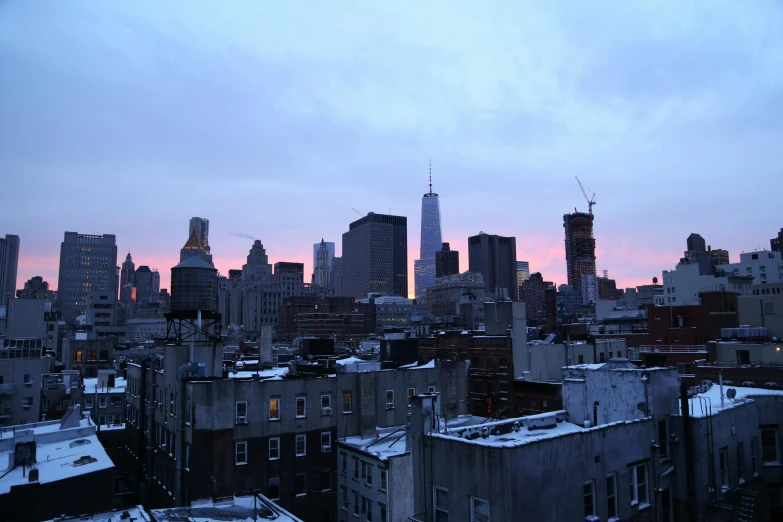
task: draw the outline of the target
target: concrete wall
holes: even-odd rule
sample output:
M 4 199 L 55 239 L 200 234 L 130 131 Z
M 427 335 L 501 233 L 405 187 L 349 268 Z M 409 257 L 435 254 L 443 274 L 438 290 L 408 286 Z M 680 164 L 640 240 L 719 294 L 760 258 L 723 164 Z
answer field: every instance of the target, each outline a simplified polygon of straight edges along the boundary
M 769 343 L 746 343 L 724 342 L 718 342 L 708 345 L 708 351 L 710 351 L 710 361 L 719 362 L 734 363 L 738 362 L 737 350 L 744 350 L 749 352 L 750 363 L 783 363 L 783 342 Z
M 53 366 L 53 360 L 51 357 L 23 359 L 6 359 L 0 360 L 0 376 L 6 391 L 10 386 L 12 393 L 0 395 L 0 425 L 7 426 L 38 422 L 40 418 L 41 379 L 43 374 L 50 373 Z M 25 385 L 24 378 L 27 373 L 32 375 L 32 383 Z M 25 399 L 28 399 L 29 407 L 24 407 Z
M 567 345 L 559 344 L 529 344 L 528 348 L 530 353 L 528 370 L 531 374 L 525 380 L 544 381 L 559 381 L 563 375 L 562 367 L 579 364 L 587 364 L 595 362 L 593 344 L 577 343 Z
M 389 522 L 408 522 L 408 518 L 414 511 L 413 481 L 411 479 L 413 475 L 413 466 L 411 452 L 388 459 L 388 500 L 387 504 L 389 511 L 387 515 Z
M 30 338 L 47 339 L 47 331 L 45 319 L 45 314 L 48 303 L 45 299 L 11 299 L 8 304 L 7 335 L 8 338 Z
M 783 338 L 783 294 L 775 294 L 773 295 L 756 295 L 742 296 L 738 298 L 738 312 L 740 324 L 744 324 L 757 327 L 760 326 L 766 326 L 769 337 Z M 775 287 L 780 285 L 770 285 Z

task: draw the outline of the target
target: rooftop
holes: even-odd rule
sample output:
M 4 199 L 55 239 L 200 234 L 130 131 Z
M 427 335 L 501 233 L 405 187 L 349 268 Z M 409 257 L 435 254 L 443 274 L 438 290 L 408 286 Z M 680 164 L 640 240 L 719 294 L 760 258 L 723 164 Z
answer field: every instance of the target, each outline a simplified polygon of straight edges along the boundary
M 37 468 L 39 475 L 38 483 L 49 483 L 112 468 L 114 464 L 108 456 L 96 436 L 96 427 L 87 416 L 82 417 L 78 405 L 61 420 L 3 428 L 0 432 L 0 466 L 6 466 L 0 470 L 0 494 L 8 493 L 11 487 L 29 483 L 29 471 Z M 31 466 L 14 466 L 16 445 L 22 443 L 35 443 L 34 462 Z
M 98 386 L 98 378 L 86 378 L 83 380 L 84 386 L 84 394 L 119 393 L 125 393 L 127 384 L 126 379 L 121 377 L 116 377 L 114 381 L 114 387 L 110 387 Z
M 158 522 L 209 522 L 213 521 L 230 522 L 245 522 L 271 520 L 278 522 L 301 522 L 301 521 L 260 494 L 256 497 L 250 496 L 236 497 L 223 501 L 215 501 L 209 500 L 193 502 L 190 507 L 185 507 L 151 510 L 152 519 Z
M 72 521 L 73 522 L 149 522 L 152 520 L 149 514 L 145 511 L 143 507 L 139 506 L 107 512 L 100 513 L 89 515 L 83 515 L 71 517 L 58 517 L 48 522 Z
M 705 392 L 699 393 L 689 399 L 690 413 L 692 417 L 704 417 L 717 414 L 724 410 L 751 403 L 754 397 L 767 396 L 775 396 L 783 398 L 783 390 L 760 388 L 737 387 L 723 386 L 724 397 L 723 402 L 723 406 L 721 406 L 721 387 L 716 384 L 711 384 Z M 728 398 L 726 394 L 730 389 L 735 391 L 735 395 L 733 399 Z

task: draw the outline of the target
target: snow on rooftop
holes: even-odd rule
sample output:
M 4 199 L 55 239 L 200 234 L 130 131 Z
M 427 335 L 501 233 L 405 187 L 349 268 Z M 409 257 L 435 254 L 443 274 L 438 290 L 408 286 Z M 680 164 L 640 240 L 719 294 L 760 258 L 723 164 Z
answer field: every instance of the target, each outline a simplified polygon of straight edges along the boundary
M 186 520 L 190 522 L 212 522 L 218 520 L 222 522 L 246 522 L 272 520 L 279 522 L 301 522 L 301 520 L 268 499 L 264 496 L 259 494 L 257 498 L 252 496 L 234 497 L 225 501 L 216 502 L 211 500 L 199 501 L 194 501 L 190 507 L 183 507 L 151 510 L 150 512 L 157 522 L 181 522 Z
M 49 483 L 112 468 L 114 464 L 108 456 L 96 435 L 96 426 L 86 417 L 81 419 L 77 427 L 61 429 L 61 420 L 3 429 L 0 439 L 0 466 L 7 466 L 7 463 L 13 463 L 13 453 L 15 449 L 15 440 L 18 436 L 22 441 L 35 440 L 35 453 L 36 463 L 32 466 L 39 471 L 39 484 Z M 29 467 L 25 470 L 20 466 L 9 470 L 5 468 L 0 469 L 0 494 L 9 493 L 11 487 L 29 483 Z
M 133 507 L 89 515 L 83 515 L 71 517 L 59 517 L 47 522 L 59 522 L 63 521 L 76 522 L 126 522 L 130 521 L 137 522 L 148 522 L 152 520 L 148 514 L 141 505 Z
M 86 378 L 83 380 L 84 386 L 84 394 L 95 394 L 97 389 L 97 394 L 106 393 L 125 393 L 127 384 L 126 379 L 121 377 L 115 377 L 114 387 L 109 388 L 98 386 L 98 378 Z
M 416 366 L 415 364 L 412 366 L 407 365 L 406 368 L 413 369 L 420 369 L 435 368 L 435 361 L 434 359 L 424 364 Z
M 406 451 L 406 430 L 404 426 L 399 427 L 385 428 L 378 428 L 377 432 L 377 436 L 365 438 L 359 437 L 349 437 L 339 442 L 353 448 L 378 457 L 382 461 L 395 456 L 404 454 Z
M 713 415 L 721 412 L 721 411 L 752 402 L 753 397 L 764 396 L 774 396 L 783 397 L 783 390 L 773 389 L 723 386 L 724 397 L 723 402 L 723 407 L 721 407 L 721 393 L 719 384 L 713 384 L 706 392 L 700 393 L 689 399 L 690 409 L 690 413 L 692 417 L 705 417 L 711 414 Z M 729 399 L 725 394 L 730 389 L 736 390 L 736 395 L 733 399 Z
M 242 379 L 258 378 L 268 380 L 281 380 L 284 375 L 288 373 L 288 367 L 276 367 L 276 368 L 254 371 L 239 371 L 235 373 L 231 372 L 228 373 L 229 378 Z

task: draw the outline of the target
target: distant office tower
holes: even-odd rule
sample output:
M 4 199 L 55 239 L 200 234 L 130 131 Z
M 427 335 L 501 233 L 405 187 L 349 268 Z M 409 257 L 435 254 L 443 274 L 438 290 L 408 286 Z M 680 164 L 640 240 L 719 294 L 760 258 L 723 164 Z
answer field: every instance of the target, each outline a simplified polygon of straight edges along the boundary
M 202 243 L 197 227 L 195 225 L 191 230 L 190 237 L 180 252 L 180 264 L 190 257 L 197 256 L 212 265 L 212 257 L 209 252 L 209 248 Z M 207 223 L 207 229 L 208 227 L 208 221 Z
M 582 303 L 585 305 L 595 304 L 598 298 L 597 287 L 597 276 L 590 274 L 583 274 L 581 278 L 581 287 Z
M 263 244 L 260 240 L 255 240 L 251 248 L 247 257 L 247 263 L 243 265 L 241 278 L 244 283 L 252 283 L 259 282 L 265 284 L 271 284 L 273 276 L 272 271 L 272 267 L 268 260 Z
M 43 280 L 42 276 L 34 276 L 25 283 L 23 289 L 17 290 L 16 297 L 22 299 L 45 299 L 52 300 L 55 296 L 55 292 L 49 289 L 49 283 Z
M 730 262 L 729 252 L 724 249 L 712 249 L 708 245 L 708 252 L 710 255 L 711 266 L 716 267 L 720 265 L 729 264 Z
M 132 260 L 130 252 L 128 252 L 125 260 L 122 264 L 121 268 L 120 283 L 121 288 L 128 284 L 135 285 L 135 265 Z
M 436 254 L 442 245 L 441 225 L 438 194 L 432 192 L 432 178 L 430 165 L 430 177 L 429 192 L 422 196 L 420 251 L 419 260 L 414 260 L 414 276 L 415 296 L 418 300 L 426 298 L 426 289 L 434 285 L 436 276 Z
M 597 300 L 614 300 L 619 299 L 617 286 L 616 285 L 616 281 L 608 277 L 608 271 L 604 270 L 603 276 L 597 278 Z
M 157 295 L 159 291 L 159 276 L 158 274 L 157 283 L 158 288 L 156 290 L 154 283 L 154 277 L 158 273 L 152 271 L 147 265 L 140 265 L 135 273 L 136 301 L 140 304 L 149 304 L 153 296 L 157 299 Z
M 209 221 L 210 220 L 198 217 L 192 217 L 189 222 L 188 234 L 195 228 L 196 229 L 196 233 L 202 245 L 207 253 L 210 254 L 209 237 Z
M 518 300 L 518 293 L 516 259 L 516 242 L 515 237 L 506 237 L 495 235 L 489 235 L 481 231 L 479 235 L 468 237 L 469 259 L 469 272 L 480 272 L 483 276 L 486 286 L 487 295 L 499 298 L 506 296 L 513 300 Z
M 371 292 L 408 297 L 407 252 L 407 217 L 370 213 L 364 217 L 350 224 L 349 231 L 342 235 L 342 295 L 357 298 L 365 297 Z
M 694 253 L 699 252 L 706 252 L 706 243 L 703 237 L 695 233 L 691 233 L 688 237 L 686 242 L 687 244 L 687 250 Z
M 331 295 L 336 296 L 342 296 L 342 257 L 334 257 L 332 260 L 332 270 L 330 275 Z
M 321 295 L 329 295 L 330 291 L 331 283 L 330 279 L 332 267 L 332 261 L 334 257 L 335 244 L 332 242 L 325 242 L 322 237 L 321 242 L 313 245 L 313 271 L 312 284 L 320 289 Z
M 280 292 L 280 299 L 292 296 L 299 296 L 303 294 L 304 286 L 304 267 L 303 263 L 293 262 L 279 262 L 274 264 L 274 280 Z
M 88 296 L 95 291 L 113 293 L 116 301 L 117 285 L 117 254 L 116 239 L 114 235 L 89 235 L 72 232 L 65 232 L 61 248 L 59 268 L 57 305 L 65 322 L 74 323 L 78 316 L 86 314 Z
M 580 289 L 582 285 L 582 276 L 589 275 L 595 277 L 596 271 L 595 240 L 593 234 L 593 214 L 575 212 L 564 215 L 565 247 L 568 285 L 575 289 Z
M 455 274 L 459 274 L 459 252 L 450 250 L 450 246 L 448 242 L 444 242 L 440 251 L 436 252 L 435 256 L 436 262 L 436 278 L 438 278 Z
M 529 278 L 525 280 L 520 289 L 521 294 L 519 299 L 525 303 L 527 320 L 531 323 L 542 323 L 547 320 L 546 298 L 545 291 L 549 288 L 554 288 L 553 282 L 544 281 L 542 274 L 537 272 L 532 274 Z
M 7 306 L 9 300 L 15 296 L 20 239 L 18 235 L 6 235 L 5 238 L 0 238 L 0 306 Z
M 516 265 L 517 283 L 517 287 L 521 287 L 522 283 L 529 278 L 530 274 L 529 269 L 529 262 L 525 261 L 517 261 Z

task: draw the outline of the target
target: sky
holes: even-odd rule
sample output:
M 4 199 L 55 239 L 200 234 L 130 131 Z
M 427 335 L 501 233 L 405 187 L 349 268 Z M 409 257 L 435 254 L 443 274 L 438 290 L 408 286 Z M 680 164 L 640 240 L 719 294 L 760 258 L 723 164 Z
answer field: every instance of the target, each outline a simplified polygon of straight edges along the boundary
M 467 237 L 480 231 L 517 237 L 517 256 L 554 283 L 565 283 L 563 214 L 588 208 L 574 176 L 578 176 L 594 199 L 597 266 L 624 287 L 644 284 L 678 263 L 690 232 L 700 233 L 711 247 L 728 249 L 734 262 L 740 252 L 766 248 L 781 226 L 780 200 L 783 178 L 783 4 L 775 0 L 694 2 L 685 1 L 527 2 L 409 1 L 387 2 L 131 1 L 0 2 L 0 234 L 19 234 L 21 244 L 17 285 L 38 274 L 56 288 L 60 244 L 64 231 L 117 235 L 119 265 L 130 248 L 135 263 L 159 269 L 164 287 L 187 237 L 190 216 L 209 218 L 212 255 L 221 274 L 242 266 L 255 237 L 263 242 L 271 261 L 301 261 L 312 272 L 312 245 L 324 238 L 341 251 L 341 237 L 351 221 L 370 211 L 407 216 L 411 295 L 414 258 L 418 255 L 421 195 L 427 191 L 428 161 L 432 160 L 433 188 L 440 196 L 444 240 L 460 252 L 461 269 L 467 269 Z

